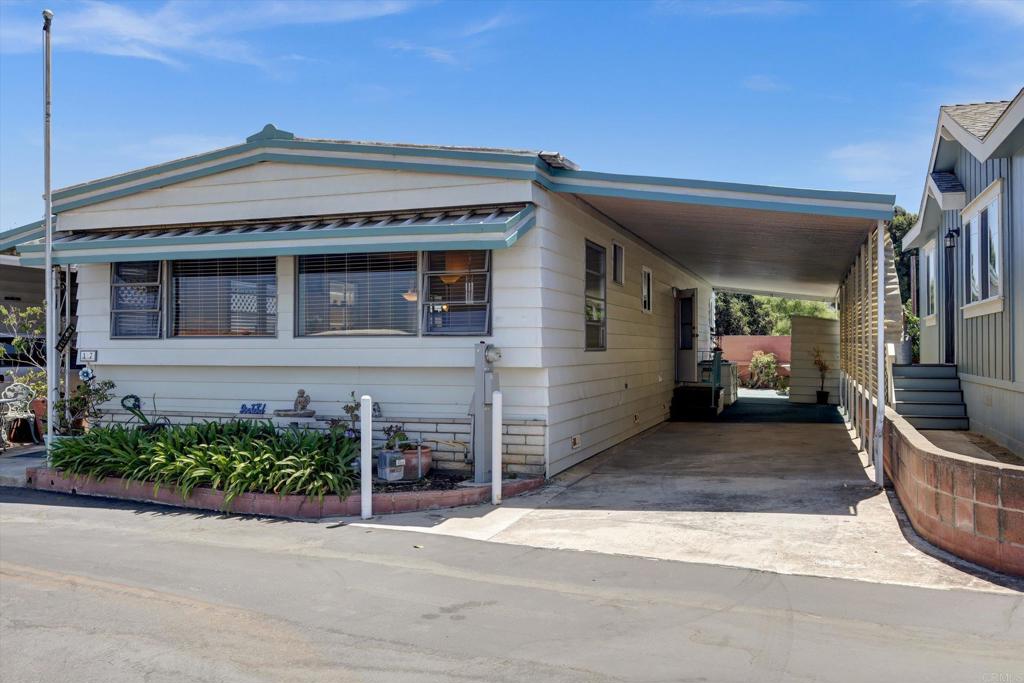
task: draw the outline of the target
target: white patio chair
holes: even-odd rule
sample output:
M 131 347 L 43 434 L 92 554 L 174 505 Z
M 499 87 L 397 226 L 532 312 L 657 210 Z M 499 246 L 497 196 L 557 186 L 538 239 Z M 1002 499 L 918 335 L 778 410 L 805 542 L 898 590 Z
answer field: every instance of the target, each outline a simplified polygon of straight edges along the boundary
M 11 445 L 7 433 L 18 420 L 28 420 L 29 429 L 34 443 L 38 443 L 38 437 L 36 433 L 35 415 L 31 412 L 31 403 L 34 397 L 32 390 L 26 385 L 22 383 L 14 383 L 5 388 L 0 395 L 0 445 L 5 449 Z

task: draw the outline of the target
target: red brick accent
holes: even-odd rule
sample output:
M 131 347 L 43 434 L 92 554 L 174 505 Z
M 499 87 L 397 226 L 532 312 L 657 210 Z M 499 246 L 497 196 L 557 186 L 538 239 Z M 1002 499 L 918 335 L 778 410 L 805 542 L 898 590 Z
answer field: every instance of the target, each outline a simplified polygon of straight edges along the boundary
M 982 460 L 942 450 L 932 444 L 899 415 L 887 407 L 884 438 L 886 471 L 915 530 L 928 541 L 956 555 L 989 568 L 1014 575 L 1024 576 L 1024 467 Z
M 224 511 L 224 492 L 202 488 L 194 489 L 188 499 L 184 499 L 178 490 L 165 487 L 155 490 L 152 484 L 109 478 L 100 481 L 90 477 L 67 476 L 61 471 L 41 467 L 27 469 L 28 487 L 40 490 L 155 503 L 200 510 Z M 343 500 L 326 496 L 322 502 L 302 496 L 279 496 L 272 494 L 245 493 L 235 498 L 229 507 L 232 513 L 303 519 L 315 519 L 338 516 L 355 516 L 360 514 L 360 495 L 356 493 Z M 429 491 L 378 493 L 373 494 L 372 506 L 374 515 L 417 511 L 483 503 L 490 500 L 490 486 L 474 486 L 442 491 Z M 512 497 L 539 488 L 544 482 L 543 478 L 522 478 L 503 482 L 502 498 Z

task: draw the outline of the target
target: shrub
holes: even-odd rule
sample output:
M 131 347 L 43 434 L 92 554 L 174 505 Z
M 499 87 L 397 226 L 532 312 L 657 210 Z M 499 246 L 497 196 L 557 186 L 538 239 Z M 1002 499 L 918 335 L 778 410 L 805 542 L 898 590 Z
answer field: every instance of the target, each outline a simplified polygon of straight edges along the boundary
M 752 388 L 776 388 L 778 381 L 778 368 L 777 357 L 772 353 L 767 353 L 759 350 L 753 352 L 749 367 L 749 374 L 748 385 Z
M 227 510 L 237 496 L 249 492 L 304 495 L 321 501 L 325 495 L 334 494 L 343 499 L 354 489 L 357 480 L 352 465 L 358 451 L 358 442 L 340 432 L 291 429 L 278 432 L 271 422 L 234 421 L 227 423 L 209 423 L 167 427 L 156 432 L 120 425 L 94 428 L 79 438 L 56 441 L 51 452 L 51 465 L 71 475 L 87 475 L 97 478 L 116 477 L 153 483 L 155 491 L 162 486 L 178 487 L 184 499 L 188 499 L 195 487 L 206 487 L 224 492 L 224 505 Z

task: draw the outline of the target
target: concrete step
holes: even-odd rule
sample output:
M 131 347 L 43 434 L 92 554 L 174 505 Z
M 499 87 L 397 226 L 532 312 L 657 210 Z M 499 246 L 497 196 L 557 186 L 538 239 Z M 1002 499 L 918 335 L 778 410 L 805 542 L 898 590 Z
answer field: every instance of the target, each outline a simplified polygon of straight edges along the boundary
M 893 365 L 893 374 L 894 378 L 904 378 L 908 377 L 925 378 L 957 378 L 957 366 L 949 364 L 918 364 L 914 365 Z
M 898 377 L 894 376 L 894 390 L 954 391 L 960 391 L 960 383 L 958 377 L 944 378 L 914 377 Z
M 924 390 L 902 389 L 898 387 L 894 389 L 895 398 L 897 403 L 906 402 L 949 403 L 963 403 L 963 398 L 962 391 L 934 391 Z
M 945 417 L 904 415 L 904 418 L 917 429 L 958 430 L 969 430 L 969 420 L 965 417 Z
M 939 403 L 917 402 L 901 402 L 897 401 L 894 407 L 898 413 L 905 416 L 916 415 L 935 417 L 967 417 L 966 406 L 962 403 Z

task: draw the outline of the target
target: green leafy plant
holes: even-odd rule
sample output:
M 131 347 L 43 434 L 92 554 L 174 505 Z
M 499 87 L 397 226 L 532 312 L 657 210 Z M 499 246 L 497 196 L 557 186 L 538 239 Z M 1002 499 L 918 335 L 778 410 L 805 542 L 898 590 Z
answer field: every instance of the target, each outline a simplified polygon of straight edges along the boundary
M 757 350 L 753 352 L 748 371 L 749 373 L 748 385 L 752 388 L 775 388 L 778 383 L 778 362 L 775 354 Z
M 911 344 L 912 362 L 916 363 L 920 362 L 920 318 L 912 312 L 911 302 L 907 301 L 904 305 L 904 323 L 905 333 Z
M 55 430 L 59 435 L 79 435 L 85 433 L 86 429 L 102 418 L 104 414 L 100 406 L 111 399 L 116 385 L 112 380 L 100 380 L 91 379 L 80 382 L 73 391 L 71 397 L 58 399 L 54 406 L 54 412 L 57 419 Z
M 224 492 L 225 510 L 240 495 L 251 492 L 284 495 L 302 495 L 320 500 L 331 493 L 343 500 L 356 486 L 356 476 L 352 464 L 358 453 L 358 443 L 339 430 L 321 431 L 305 429 L 291 429 L 278 432 L 272 423 L 239 420 L 226 423 L 175 425 L 156 431 L 118 425 L 94 428 L 78 439 L 57 441 L 50 454 L 53 466 L 71 475 L 85 475 L 97 478 L 115 477 L 152 483 L 155 491 L 164 486 L 176 487 L 184 499 L 188 499 L 197 486 Z
M 0 365 L 15 363 L 25 368 L 24 372 L 18 375 L 17 381 L 28 385 L 36 397 L 45 397 L 47 388 L 45 369 L 46 365 L 45 350 L 45 315 L 43 306 L 20 307 L 0 305 L 0 330 L 7 330 L 14 335 L 10 347 L 0 344 Z
M 408 436 L 403 430 L 402 426 L 397 424 L 385 425 L 382 431 L 386 439 L 384 448 L 388 450 L 393 450 L 397 448 L 399 444 L 408 440 Z
M 818 371 L 820 378 L 820 390 L 824 392 L 826 377 L 831 368 L 825 357 L 824 351 L 820 347 L 815 346 L 812 351 L 814 365 Z

